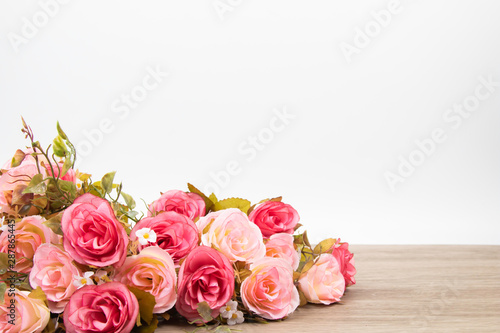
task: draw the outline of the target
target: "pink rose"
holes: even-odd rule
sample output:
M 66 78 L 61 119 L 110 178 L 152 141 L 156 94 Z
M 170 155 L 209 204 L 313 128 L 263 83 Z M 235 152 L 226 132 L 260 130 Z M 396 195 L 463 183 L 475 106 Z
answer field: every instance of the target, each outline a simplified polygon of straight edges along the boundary
M 198 303 L 206 301 L 212 310 L 212 317 L 218 316 L 220 308 L 223 306 L 232 298 L 234 290 L 234 270 L 231 264 L 225 256 L 214 249 L 204 246 L 200 246 L 193 250 L 186 258 L 182 264 L 179 272 L 178 283 L 178 299 L 176 304 L 176 308 L 179 313 L 190 321 L 194 321 L 198 319 L 202 320 L 197 311 Z
M 287 261 L 292 267 L 294 271 L 298 268 L 300 260 L 299 253 L 295 248 L 294 243 L 294 239 L 292 235 L 285 233 L 278 233 L 271 236 L 269 240 L 265 243 L 266 249 L 266 256 L 269 257 L 281 258 Z
M 0 213 L 14 214 L 15 210 L 19 210 L 19 215 L 32 215 L 38 213 L 38 209 L 30 204 L 35 197 L 33 193 L 23 194 L 23 190 L 27 187 L 32 177 L 39 173 L 35 158 L 31 155 L 33 152 L 32 148 L 25 151 L 18 150 L 12 159 L 5 164 L 2 169 L 2 174 L 0 177 Z M 44 178 L 47 177 L 46 170 L 42 167 L 39 168 Z M 38 156 L 39 161 L 47 161 L 42 156 Z
M 232 208 L 208 214 L 197 222 L 198 229 L 201 233 L 201 244 L 215 248 L 224 254 L 231 262 L 240 261 L 255 261 L 265 256 L 265 247 L 262 235 L 258 227 L 249 221 L 247 215 L 237 208 Z
M 354 276 L 356 274 L 356 270 L 353 255 L 349 250 L 349 244 L 345 242 L 346 243 L 341 243 L 339 238 L 332 250 L 333 255 L 337 260 L 339 264 L 341 272 L 345 279 L 346 287 L 353 285 L 356 283 Z
M 42 224 L 45 220 L 45 218 L 38 216 L 28 216 L 15 224 L 15 237 L 16 243 L 15 252 L 16 262 L 15 271 L 22 273 L 29 273 L 31 270 L 33 257 L 38 247 L 45 243 L 51 243 L 56 244 L 60 243 L 60 236 L 56 235 L 50 228 Z M 9 252 L 9 239 L 8 241 L 9 232 L 5 231 L 0 234 L 0 252 L 7 253 Z
M 304 273 L 302 273 L 299 279 L 299 288 L 304 294 L 308 302 L 319 304 L 321 303 L 327 305 L 339 301 L 345 290 L 345 283 L 344 278 L 340 270 L 339 264 L 336 258 L 332 255 L 328 253 L 322 253 L 316 260 L 313 266 L 309 270 Z
M 175 212 L 171 211 L 161 213 L 154 217 L 148 217 L 144 218 L 137 223 L 132 230 L 130 236 L 131 241 L 137 240 L 136 232 L 141 229 L 145 228 L 149 228 L 156 233 L 156 242 L 149 243 L 146 245 L 139 245 L 139 251 L 148 246 L 157 245 L 168 252 L 177 266 L 180 260 L 186 257 L 198 244 L 199 238 L 196 226 L 189 218 Z
M 176 300 L 176 281 L 177 279 L 173 260 L 167 252 L 157 246 L 152 246 L 142 250 L 139 255 L 132 256 L 127 258 L 124 263 L 118 270 L 115 277 L 115 281 L 118 281 L 128 286 L 131 286 L 148 292 L 155 297 L 156 303 L 153 313 L 162 313 L 172 308 Z
M 30 285 L 34 288 L 40 287 L 45 294 L 49 303 L 50 312 L 58 313 L 62 313 L 71 296 L 77 289 L 74 283 L 74 275 L 79 276 L 82 274 L 80 269 L 73 264 L 73 259 L 65 252 L 57 246 L 49 244 L 42 244 L 35 253 L 33 261 L 33 267 L 29 277 Z
M 124 262 L 127 253 L 128 237 L 124 228 L 116 218 L 112 209 L 108 201 L 95 196 L 89 193 L 86 193 L 75 200 L 73 204 L 64 211 L 61 222 L 61 226 L 64 236 L 64 248 L 76 262 L 87 265 L 102 267 L 110 265 L 119 266 Z
M 154 213 L 165 211 L 173 211 L 188 217 L 193 221 L 197 218 L 205 215 L 205 202 L 198 194 L 192 193 L 188 193 L 178 190 L 171 190 L 162 194 L 160 198 L 149 205 L 149 209 L 148 216 L 150 216 Z
M 127 333 L 131 331 L 135 324 L 139 309 L 138 301 L 135 297 L 124 284 L 117 282 L 111 282 L 98 285 L 86 285 L 75 292 L 70 299 L 64 312 L 64 324 L 68 333 L 93 333 L 98 332 L 121 333 Z
M 8 288 L 5 293 L 4 303 L 0 305 L 0 332 L 7 333 L 39 333 L 43 331 L 50 319 L 50 311 L 42 300 L 29 297 L 29 292 L 15 289 L 14 293 L 10 292 Z M 15 325 L 11 325 L 13 321 Z
M 298 292 L 293 280 L 293 268 L 283 259 L 266 257 L 250 265 L 251 275 L 244 280 L 241 286 L 241 297 L 245 307 L 263 318 L 272 320 L 281 319 L 290 314 L 298 307 L 300 300 Z
M 283 202 L 271 201 L 267 201 L 257 206 L 250 214 L 248 218 L 252 221 L 260 228 L 264 237 L 269 237 L 276 233 L 286 233 L 293 234 L 295 226 L 296 226 L 300 218 L 296 210 L 291 206 Z
M 77 180 L 76 173 L 74 169 L 71 168 L 67 170 L 68 171 L 64 174 L 65 175 L 59 178 L 60 179 L 66 181 L 72 182 L 76 184 Z M 54 174 L 55 177 L 57 178 L 62 170 L 64 163 L 60 162 L 58 163 L 59 167 L 55 164 L 53 164 Z M 48 176 L 52 176 L 52 171 L 49 165 L 46 166 L 47 172 Z

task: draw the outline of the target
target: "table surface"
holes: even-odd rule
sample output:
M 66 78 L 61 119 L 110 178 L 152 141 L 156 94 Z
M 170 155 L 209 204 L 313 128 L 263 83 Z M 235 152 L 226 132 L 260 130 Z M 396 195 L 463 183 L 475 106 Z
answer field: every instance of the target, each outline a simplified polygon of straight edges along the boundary
M 296 310 L 290 317 L 283 321 L 266 324 L 247 323 L 233 327 L 244 332 L 373 332 L 500 332 L 500 246 L 459 246 L 435 245 L 431 246 L 381 245 L 352 245 L 351 249 L 355 255 L 357 272 L 356 276 L 357 284 L 349 288 L 341 302 L 328 306 L 315 305 L 309 304 Z M 166 322 L 161 324 L 155 332 L 168 332 L 191 331 L 196 327 Z

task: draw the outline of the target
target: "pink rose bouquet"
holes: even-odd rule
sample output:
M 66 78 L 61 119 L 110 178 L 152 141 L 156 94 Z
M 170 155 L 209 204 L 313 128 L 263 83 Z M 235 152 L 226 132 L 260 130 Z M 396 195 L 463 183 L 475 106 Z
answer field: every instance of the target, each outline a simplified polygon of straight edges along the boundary
M 224 325 L 236 325 L 248 320 L 260 322 L 285 319 L 306 303 L 329 304 L 339 301 L 344 295 L 346 288 L 356 283 L 354 260 L 348 244 L 331 237 L 312 247 L 305 232 L 299 232 L 299 215 L 291 205 L 281 202 L 281 197 L 261 201 L 254 205 L 248 200 L 240 198 L 218 199 L 215 194 L 206 195 L 189 183 L 187 192 L 176 190 L 167 191 L 148 206 L 147 216 L 136 210 L 136 203 L 132 196 L 123 191 L 123 186 L 114 182 L 115 171 L 107 173 L 99 180 L 93 180 L 91 175 L 75 169 L 76 150 L 64 131 L 57 125 L 58 134 L 47 150 L 35 139 L 32 129 L 23 122 L 23 132 L 30 141 L 32 147 L 18 151 L 0 171 L 0 288 L 6 292 L 0 306 L 0 331 L 11 333 L 64 333 L 103 333 L 154 332 L 158 325 L 167 325 L 171 317 L 216 330 L 229 331 Z

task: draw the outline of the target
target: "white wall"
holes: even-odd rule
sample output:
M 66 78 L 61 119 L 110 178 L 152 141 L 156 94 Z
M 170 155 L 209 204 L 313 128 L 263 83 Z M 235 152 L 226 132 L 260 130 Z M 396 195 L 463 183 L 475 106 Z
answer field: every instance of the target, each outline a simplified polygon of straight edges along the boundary
M 484 86 L 483 80 L 500 81 L 500 3 L 496 1 L 401 0 L 399 5 L 387 0 L 339 1 L 249 1 L 229 0 L 179 1 L 68 1 L 42 0 L 38 1 L 2 0 L 0 4 L 0 108 L 1 112 L 0 159 L 8 160 L 17 148 L 27 144 L 20 132 L 22 114 L 45 146 L 54 138 L 57 119 L 83 153 L 92 153 L 80 159 L 80 168 L 100 178 L 107 171 L 118 170 L 117 178 L 124 181 L 124 190 L 149 202 L 168 189 L 184 189 L 187 180 L 204 189 L 213 180 L 211 175 L 237 163 L 235 175 L 216 191 L 220 197 L 245 196 L 253 201 L 280 195 L 297 208 L 313 242 L 332 235 L 353 243 L 456 243 L 500 244 L 500 135 L 499 126 L 500 85 Z M 134 108 L 125 106 L 121 95 L 134 92 L 139 98 L 145 77 L 150 90 Z M 259 152 L 251 146 L 251 138 L 260 135 L 265 142 Z M 146 77 L 155 69 L 170 75 L 158 78 L 158 84 Z M 285 109 L 291 115 L 286 124 L 273 119 Z M 400 157 L 421 164 L 416 167 L 401 167 Z M 420 150 L 414 141 L 427 142 L 428 156 Z M 370 29 L 371 37 L 360 37 L 359 29 Z M 392 172 L 394 192 L 385 177 Z M 464 109 L 462 115 L 453 110 L 454 104 Z M 381 27 L 372 11 L 385 21 Z M 95 132 L 103 124 L 108 133 Z M 93 144 L 84 133 L 93 133 Z M 438 143 L 428 144 L 433 135 Z M 347 57 L 342 48 L 354 53 Z M 44 14 L 42 6 L 52 15 Z M 274 132 L 267 129 L 273 123 Z

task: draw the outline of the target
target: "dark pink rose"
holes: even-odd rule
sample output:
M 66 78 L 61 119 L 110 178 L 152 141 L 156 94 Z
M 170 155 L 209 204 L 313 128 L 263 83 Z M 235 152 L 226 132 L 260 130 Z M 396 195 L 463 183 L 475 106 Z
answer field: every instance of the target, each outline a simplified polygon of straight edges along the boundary
M 234 270 L 228 259 L 222 254 L 216 250 L 205 246 L 200 246 L 193 250 L 186 258 L 181 266 L 178 279 L 178 299 L 176 304 L 176 308 L 179 313 L 190 321 L 202 320 L 197 311 L 198 303 L 207 302 L 212 311 L 212 317 L 218 316 L 220 308 L 225 305 L 232 298 L 234 290 Z
M 173 211 L 188 217 L 193 221 L 197 218 L 205 215 L 205 202 L 198 194 L 192 193 L 188 193 L 178 190 L 171 190 L 162 194 L 160 198 L 149 205 L 149 209 L 148 216 L 164 211 Z
M 148 246 L 156 245 L 165 250 L 170 254 L 176 265 L 178 265 L 179 261 L 187 256 L 194 248 L 198 246 L 199 236 L 197 227 L 188 217 L 172 211 L 161 213 L 154 217 L 148 217 L 144 218 L 137 223 L 131 231 L 130 238 L 134 242 L 137 238 L 136 232 L 141 229 L 148 228 L 156 233 L 156 242 L 151 242 L 146 245 L 139 245 L 139 251 Z
M 86 193 L 75 200 L 73 204 L 64 211 L 61 222 L 61 226 L 64 236 L 64 248 L 76 262 L 87 265 L 91 265 L 99 267 L 103 267 L 111 265 L 120 266 L 124 261 L 127 253 L 128 237 L 123 225 L 117 220 L 111 207 L 108 201 L 88 193 Z
M 356 273 L 356 271 L 353 255 L 349 250 L 349 243 L 341 243 L 339 238 L 336 243 L 332 249 L 332 254 L 337 260 L 339 264 L 341 272 L 345 280 L 345 287 L 353 285 L 356 283 L 354 276 Z
M 119 282 L 111 282 L 98 285 L 86 285 L 75 292 L 71 297 L 64 312 L 64 324 L 68 333 L 127 333 L 131 331 L 135 325 L 139 309 L 138 301 L 125 285 Z
M 264 237 L 269 237 L 276 233 L 286 233 L 293 234 L 295 226 L 296 226 L 300 218 L 296 210 L 288 204 L 282 202 L 272 201 L 267 201 L 257 206 L 250 214 L 248 218 L 252 221 L 260 228 Z

